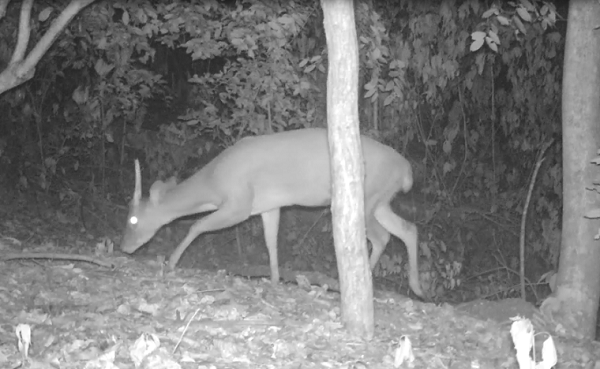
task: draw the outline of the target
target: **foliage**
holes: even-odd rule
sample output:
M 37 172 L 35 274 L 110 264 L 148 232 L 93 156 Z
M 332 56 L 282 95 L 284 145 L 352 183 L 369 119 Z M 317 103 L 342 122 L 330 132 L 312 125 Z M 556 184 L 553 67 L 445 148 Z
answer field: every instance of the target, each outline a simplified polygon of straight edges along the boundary
M 533 168 L 536 149 L 560 132 L 560 86 L 563 36 L 553 27 L 556 13 L 552 4 L 526 1 L 498 3 L 485 10 L 478 1 L 444 2 L 435 5 L 409 1 L 382 3 L 379 14 L 395 14 L 384 21 L 388 36 L 378 51 L 366 55 L 376 55 L 379 65 L 385 66 L 375 73 L 380 82 L 365 84 L 365 97 L 379 96 L 366 110 L 378 111 L 378 119 L 397 127 L 397 117 L 411 121 L 409 128 L 403 123 L 406 148 L 409 152 L 422 153 L 420 161 L 414 164 L 415 172 L 424 192 L 434 195 L 441 202 L 450 205 L 467 201 L 491 203 L 488 211 L 508 217 L 521 209 L 529 172 Z M 544 232 L 544 238 L 554 243 L 537 244 L 528 250 L 545 254 L 550 265 L 556 265 L 558 250 L 555 234 L 559 223 L 561 187 L 560 146 L 547 161 L 534 202 L 539 221 L 549 216 L 552 222 L 537 222 L 535 232 Z M 398 102 L 391 96 L 401 96 L 404 102 Z
M 145 155 L 151 175 L 166 175 L 207 152 L 198 146 L 198 139 L 208 136 L 225 147 L 249 134 L 257 134 L 324 123 L 327 57 L 319 3 L 303 0 L 283 2 L 245 0 L 234 3 L 215 0 L 167 3 L 134 0 L 98 3 L 87 9 L 63 34 L 40 65 L 35 80 L 3 96 L 0 107 L 15 123 L 4 132 L 21 130 L 28 155 L 41 157 L 43 187 L 49 187 L 46 172 L 53 174 L 61 161 L 75 168 L 82 156 L 103 162 L 109 148 L 117 147 L 122 161 L 127 158 L 126 145 L 137 155 Z M 497 2 L 487 9 L 477 0 L 433 2 L 399 1 L 357 3 L 355 9 L 360 57 L 360 81 L 363 93 L 359 104 L 362 130 L 394 146 L 412 160 L 418 188 L 435 201 L 429 220 L 446 205 L 483 202 L 491 213 L 508 217 L 519 211 L 537 148 L 553 136 L 560 134 L 560 90 L 563 37 L 554 27 L 556 13 L 552 5 L 539 1 Z M 544 240 L 533 244 L 532 252 L 542 253 L 555 264 L 558 253 L 555 243 L 560 219 L 561 175 L 559 146 L 546 161 L 533 204 L 540 220 L 536 225 Z M 158 128 L 150 125 L 147 111 L 159 102 L 171 110 L 176 97 L 175 79 L 192 85 L 184 103 L 188 109 L 175 120 L 163 120 Z M 462 255 L 429 260 L 440 276 L 441 285 L 454 286 Z M 9 48 L 18 17 L 6 17 L 2 27 L 0 55 Z M 424 245 L 434 256 L 445 255 L 447 249 L 430 240 Z M 400 258 L 391 257 L 381 274 L 399 272 Z M 134 143 L 147 135 L 146 128 L 159 133 L 142 149 Z M 34 39 L 57 12 L 34 26 Z
M 498 204 L 492 211 L 513 211 L 518 209 L 521 193 L 510 192 L 527 184 L 527 174 L 533 163 L 535 149 L 552 136 L 560 133 L 560 95 L 562 36 L 553 27 L 556 15 L 553 5 L 540 2 L 501 3 L 485 10 L 478 1 L 430 3 L 402 1 L 381 3 L 377 9 L 370 9 L 365 3 L 358 5 L 357 22 L 364 79 L 364 99 L 361 109 L 363 129 L 377 136 L 401 135 L 405 150 L 423 153 L 422 159 L 415 166 L 417 176 L 426 184 L 423 190 L 450 204 L 487 198 Z M 320 53 L 305 58 L 300 65 L 314 80 L 324 79 L 326 58 Z M 560 169 L 556 156 L 542 179 L 545 191 L 560 196 Z M 554 212 L 543 202 L 538 204 L 539 211 Z M 531 161 L 522 160 L 523 154 L 530 155 Z M 485 40 L 488 48 L 480 48 Z M 377 14 L 392 15 L 383 18 Z
M 29 107 L 30 114 L 21 116 L 21 122 L 15 115 L 11 121 L 14 125 L 24 124 L 25 129 L 11 128 L 11 132 L 20 132 L 20 145 L 27 147 L 37 140 L 37 151 L 41 158 L 39 186 L 45 189 L 49 187 L 47 174 L 55 174 L 59 160 L 68 159 L 68 166 L 75 170 L 79 167 L 80 159 L 91 160 L 100 165 L 105 156 L 105 143 L 114 141 L 112 132 L 116 121 L 141 124 L 144 101 L 157 92 L 161 77 L 135 63 L 148 60 L 150 50 L 147 39 L 136 38 L 117 22 L 113 22 L 113 9 L 101 4 L 89 8 L 65 29 L 58 40 L 38 66 L 35 79 L 3 96 L 3 108 L 19 104 Z M 60 11 L 60 6 L 48 17 L 50 7 L 42 10 L 35 8 L 34 13 L 40 12 L 40 19 L 45 19 L 32 27 L 32 45 L 36 42 Z M 10 32 L 4 33 L 14 36 L 16 23 L 3 24 Z M 27 129 L 32 120 L 36 129 Z M 10 43 L 11 39 L 7 37 L 3 42 Z
M 189 81 L 196 86 L 193 104 L 197 109 L 182 118 L 187 124 L 197 126 L 198 130 L 210 132 L 230 143 L 249 133 L 260 133 L 307 125 L 312 121 L 308 95 L 309 85 L 301 79 L 296 70 L 299 59 L 293 52 L 293 39 L 298 36 L 306 22 L 310 8 L 300 7 L 292 1 L 283 5 L 243 2 L 231 7 L 216 1 L 207 1 L 199 5 L 182 2 L 167 5 L 142 3 L 138 6 L 130 5 L 125 11 L 132 32 L 153 36 L 156 41 L 173 48 L 184 48 L 193 60 L 218 60 L 223 66 L 213 73 L 196 74 Z
M 400 136 L 402 145 L 408 153 L 422 153 L 413 164 L 424 193 L 434 195 L 438 202 L 450 205 L 466 201 L 492 203 L 489 212 L 508 217 L 520 211 L 529 172 L 533 168 L 536 150 L 551 137 L 560 134 L 560 96 L 562 36 L 554 27 L 556 12 L 552 4 L 524 0 L 516 3 L 497 3 L 487 10 L 477 1 L 426 3 L 409 1 L 378 3 L 375 10 L 364 3 L 358 4 L 356 14 L 359 39 L 361 74 L 364 91 L 360 112 L 363 131 L 381 137 Z M 535 232 L 542 232 L 546 243 L 535 243 L 530 252 L 543 252 L 550 265 L 556 265 L 558 249 L 555 236 L 559 223 L 561 187 L 560 148 L 556 148 L 541 176 L 541 183 L 534 201 L 535 213 L 546 216 L 543 222 L 537 222 Z M 316 85 L 325 78 L 326 55 L 322 53 L 324 41 L 318 34 L 308 34 L 315 39 L 308 44 L 317 46 L 314 53 L 305 55 L 299 65 L 310 82 Z M 397 263 L 391 262 L 381 275 L 396 270 Z M 453 268 L 452 261 L 440 268 Z

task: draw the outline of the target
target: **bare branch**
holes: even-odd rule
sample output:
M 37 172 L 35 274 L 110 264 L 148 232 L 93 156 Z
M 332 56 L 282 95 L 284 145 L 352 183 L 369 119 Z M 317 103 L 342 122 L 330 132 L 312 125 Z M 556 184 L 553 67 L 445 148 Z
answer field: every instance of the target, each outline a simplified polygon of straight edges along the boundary
M 0 71 L 0 94 L 17 86 L 32 78 L 35 72 L 36 65 L 52 45 L 60 33 L 75 16 L 84 8 L 96 0 L 72 0 L 69 4 L 53 22 L 47 31 L 24 59 L 31 31 L 30 25 L 33 0 L 24 0 L 22 5 L 18 39 L 11 61 L 4 71 Z M 0 15 L 5 11 L 10 0 L 0 0 Z
M 64 9 L 57 19 L 55 19 L 52 25 L 31 51 L 21 67 L 25 70 L 35 68 L 35 67 L 41 58 L 51 46 L 60 33 L 73 18 L 84 8 L 96 0 L 72 0 L 70 4 Z
M 33 0 L 24 0 L 22 4 L 20 17 L 18 37 L 18 41 L 14 51 L 11 59 L 10 64 L 18 63 L 18 62 L 22 61 L 26 51 L 31 31 L 30 23 L 31 15 L 31 11 L 33 4 Z
M 7 7 L 10 2 L 10 0 L 0 0 L 0 19 L 4 18 L 4 15 L 5 17 Z

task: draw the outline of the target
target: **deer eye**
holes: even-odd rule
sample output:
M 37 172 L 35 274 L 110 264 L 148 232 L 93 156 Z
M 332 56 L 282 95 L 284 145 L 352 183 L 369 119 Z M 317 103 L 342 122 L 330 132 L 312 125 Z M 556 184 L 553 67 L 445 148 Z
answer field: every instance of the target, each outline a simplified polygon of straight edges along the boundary
M 135 225 L 138 223 L 138 218 L 135 216 L 131 216 L 129 220 L 130 224 Z

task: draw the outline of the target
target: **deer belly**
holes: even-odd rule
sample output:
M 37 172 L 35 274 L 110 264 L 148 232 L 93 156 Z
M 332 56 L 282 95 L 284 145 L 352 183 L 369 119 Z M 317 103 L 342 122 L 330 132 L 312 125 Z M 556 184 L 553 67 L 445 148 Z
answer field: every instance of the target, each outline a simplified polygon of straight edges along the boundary
M 295 184 L 281 187 L 265 189 L 261 191 L 255 191 L 252 214 L 255 215 L 277 208 L 296 205 L 310 207 L 320 207 L 330 204 L 331 198 L 331 194 L 329 186 L 303 186 Z

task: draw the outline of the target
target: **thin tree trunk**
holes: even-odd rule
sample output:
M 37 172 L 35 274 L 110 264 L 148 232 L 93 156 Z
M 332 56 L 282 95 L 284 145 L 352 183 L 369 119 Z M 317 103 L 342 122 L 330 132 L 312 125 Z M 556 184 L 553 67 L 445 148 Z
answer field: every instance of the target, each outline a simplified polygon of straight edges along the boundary
M 329 144 L 331 153 L 333 233 L 339 274 L 342 304 L 342 319 L 350 333 L 363 338 L 372 338 L 374 331 L 374 315 L 372 281 L 367 252 L 364 213 L 364 169 L 359 128 L 358 109 L 358 48 L 353 7 L 353 2 L 346 0 L 322 0 L 325 28 L 328 48 L 329 66 L 327 85 L 327 113 L 329 133 Z

